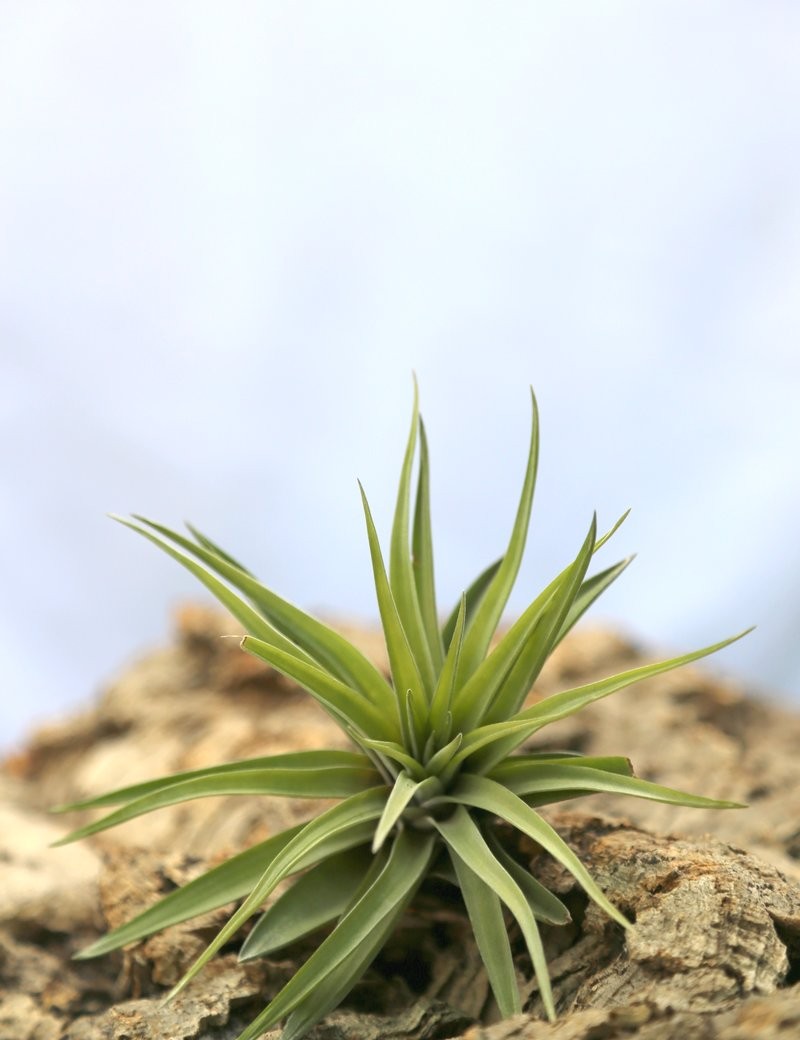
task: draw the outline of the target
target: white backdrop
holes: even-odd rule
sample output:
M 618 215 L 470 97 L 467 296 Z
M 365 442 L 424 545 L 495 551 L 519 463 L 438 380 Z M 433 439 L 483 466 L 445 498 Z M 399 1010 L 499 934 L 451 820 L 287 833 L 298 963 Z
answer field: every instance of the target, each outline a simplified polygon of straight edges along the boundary
M 33 723 L 86 699 L 129 658 L 166 638 L 170 606 L 199 591 L 176 565 L 103 515 L 137 510 L 172 524 L 191 518 L 282 593 L 309 608 L 370 619 L 376 615 L 355 477 L 363 479 L 385 538 L 411 405 L 411 369 L 417 370 L 432 449 L 434 529 L 441 600 L 448 603 L 504 545 L 516 505 L 528 437 L 528 383 L 536 386 L 543 422 L 542 462 L 529 549 L 511 608 L 518 611 L 578 548 L 594 507 L 606 526 L 628 505 L 635 510 L 602 563 L 638 549 L 640 558 L 594 612 L 666 650 L 688 650 L 757 622 L 758 630 L 719 659 L 716 666 L 786 695 L 800 691 L 800 491 L 798 485 L 800 362 L 800 6 L 790 2 L 624 3 L 113 3 L 88 0 L 4 5 L 0 12 L 0 305 L 2 745 L 10 745 Z

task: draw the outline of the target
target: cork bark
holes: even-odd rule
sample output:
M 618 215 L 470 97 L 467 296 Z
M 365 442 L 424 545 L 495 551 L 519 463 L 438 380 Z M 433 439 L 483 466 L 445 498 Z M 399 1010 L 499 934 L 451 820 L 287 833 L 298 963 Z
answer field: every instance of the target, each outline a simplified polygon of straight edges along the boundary
M 800 715 L 693 667 L 641 684 L 543 732 L 538 746 L 631 756 L 639 776 L 713 796 L 750 802 L 745 812 L 703 812 L 603 796 L 574 800 L 547 815 L 615 903 L 636 922 L 627 934 L 605 917 L 541 849 L 508 830 L 505 843 L 571 907 L 572 925 L 543 930 L 559 1018 L 546 1024 L 521 938 L 511 931 L 526 1013 L 500 1022 L 458 896 L 440 885 L 424 888 L 392 940 L 344 1005 L 316 1027 L 315 1040 L 442 1040 L 460 1037 L 471 1040 L 745 1040 L 798 1037 L 800 1027 Z M 40 731 L 0 768 L 0 1040 L 233 1040 L 315 946 L 313 938 L 275 958 L 239 965 L 233 943 L 169 1006 L 162 998 L 229 913 L 230 907 L 168 930 L 122 952 L 92 961 L 72 961 L 73 952 L 215 862 L 307 816 L 316 806 L 283 799 L 206 799 L 143 817 L 74 847 L 47 848 L 68 826 L 45 810 L 54 804 L 179 769 L 301 748 L 345 746 L 343 737 L 304 693 L 239 652 L 234 641 L 218 638 L 232 623 L 201 607 L 181 610 L 173 643 L 126 670 L 88 711 Z M 535 698 L 657 657 L 611 631 L 583 630 L 559 647 L 533 692 Z M 384 667 L 381 640 L 370 632 L 348 632 Z

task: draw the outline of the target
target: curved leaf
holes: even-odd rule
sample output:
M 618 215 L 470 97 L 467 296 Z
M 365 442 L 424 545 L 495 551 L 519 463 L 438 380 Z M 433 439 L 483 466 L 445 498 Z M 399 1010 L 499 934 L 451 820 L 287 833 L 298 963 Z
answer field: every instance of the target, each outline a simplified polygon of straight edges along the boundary
M 730 801 L 722 801 L 680 791 L 630 776 L 595 768 L 580 767 L 570 764 L 555 764 L 531 763 L 527 767 L 501 773 L 499 766 L 494 777 L 500 772 L 503 787 L 521 797 L 557 791 L 581 790 L 590 793 L 602 792 L 632 796 L 659 802 L 703 809 L 746 808 L 743 804 Z
M 547 725 L 576 713 L 589 704 L 642 680 L 647 679 L 700 659 L 713 653 L 744 637 L 754 629 L 750 628 L 734 636 L 691 653 L 649 665 L 644 665 L 604 679 L 553 695 L 518 713 L 507 724 L 528 722 L 533 726 L 527 733 L 523 727 L 515 731 L 510 730 L 507 738 L 494 741 L 494 746 L 477 755 L 472 767 L 475 771 L 486 772 L 509 755 L 530 735 Z
M 419 423 L 417 382 L 415 378 L 412 421 L 402 466 L 391 535 L 390 554 L 390 587 L 401 623 L 424 684 L 423 691 L 427 701 L 433 689 L 434 681 L 433 659 L 418 598 L 416 577 L 411 555 L 409 524 L 410 514 L 410 495 L 411 473 L 416 446 L 417 430 Z
M 404 726 L 404 744 L 416 754 L 420 753 L 426 729 L 425 685 L 421 676 L 389 584 L 377 535 L 366 495 L 360 485 L 377 598 L 390 664 L 396 699 L 400 709 L 401 722 Z M 407 704 L 411 705 L 411 718 L 407 711 Z
M 282 880 L 337 853 L 363 844 L 371 838 L 375 821 L 381 815 L 386 795 L 385 788 L 375 788 L 349 798 L 307 823 L 301 830 L 273 859 L 241 906 L 231 917 L 166 998 L 171 999 L 187 985 L 219 950 L 254 913 Z
M 456 787 L 444 800 L 482 809 L 502 818 L 537 842 L 571 873 L 592 900 L 596 902 L 614 921 L 626 928 L 632 925 L 607 899 L 576 855 L 550 825 L 520 798 L 498 783 L 484 777 L 461 776 Z
M 323 768 L 312 770 L 284 769 L 277 766 L 262 769 L 219 772 L 170 784 L 142 797 L 136 798 L 102 818 L 77 829 L 53 844 L 60 846 L 103 831 L 155 810 L 199 798 L 235 795 L 273 795 L 304 798 L 333 798 L 346 797 L 375 787 L 377 775 L 371 768 Z
M 301 876 L 263 913 L 244 942 L 238 960 L 245 961 L 272 953 L 336 919 L 347 907 L 374 859 L 365 845 L 329 857 Z
M 200 915 L 246 896 L 254 887 L 268 865 L 304 827 L 304 823 L 282 832 L 234 856 L 195 879 L 169 893 L 131 920 L 119 926 L 75 955 L 75 959 L 87 959 L 106 954 L 170 926 Z
M 486 969 L 492 991 L 501 1014 L 505 1018 L 521 1013 L 522 1007 L 508 934 L 502 911 L 501 900 L 491 886 L 472 870 L 462 858 L 453 852 L 451 858 L 458 886 L 461 891 L 482 961 Z
M 226 764 L 178 773 L 148 781 L 144 781 L 82 800 L 56 807 L 51 812 L 62 813 L 101 807 L 123 803 L 152 793 L 168 786 L 184 781 L 245 771 L 273 768 L 303 772 L 324 770 L 372 770 L 373 784 L 378 780 L 369 757 L 360 753 L 341 750 L 324 750 L 293 752 L 231 762 Z
M 339 724 L 361 732 L 367 736 L 391 739 L 398 734 L 393 714 L 382 711 L 363 696 L 319 667 L 254 637 L 246 636 L 241 641 L 242 649 L 263 660 L 304 687 L 333 717 Z
M 535 397 L 531 388 L 532 416 L 531 438 L 527 466 L 518 508 L 509 543 L 498 570 L 482 598 L 469 625 L 460 657 L 457 682 L 459 688 L 471 676 L 486 653 L 517 576 L 527 536 L 535 485 L 538 460 L 539 436 L 538 410 Z
M 536 921 L 526 898 L 515 881 L 493 855 L 477 826 L 462 805 L 445 821 L 433 821 L 434 825 L 446 842 L 457 870 L 456 860 L 460 859 L 506 904 L 520 926 L 532 961 L 546 1014 L 551 1021 L 556 1018 L 548 970 Z
M 298 970 L 266 1008 L 243 1034 L 243 1038 L 256 1037 L 286 1016 L 304 1000 L 312 996 L 315 1010 L 328 1001 L 320 998 L 320 988 L 331 971 L 354 955 L 360 964 L 365 952 L 371 952 L 373 934 L 398 905 L 405 904 L 412 898 L 427 871 L 435 846 L 435 834 L 406 830 L 398 834 L 385 867 L 373 884 L 311 956 Z
M 386 706 L 391 699 L 391 689 L 379 670 L 343 636 L 274 593 L 225 556 L 195 543 L 167 527 L 137 515 L 135 519 L 181 547 L 196 557 L 227 580 L 253 603 L 275 629 L 302 651 L 301 656 L 308 655 L 320 666 L 345 683 L 353 687 L 376 704 Z M 124 519 L 116 519 L 149 538 L 189 569 L 196 573 L 182 554 Z M 252 633 L 262 638 L 256 631 Z
M 413 570 L 419 606 L 432 661 L 434 675 L 440 671 L 444 657 L 444 649 L 438 623 L 434 575 L 433 550 L 430 509 L 429 453 L 424 423 L 419 416 L 420 460 L 418 483 L 415 506 L 412 545 Z
M 498 861 L 509 873 L 525 896 L 536 919 L 554 925 L 561 926 L 570 922 L 572 918 L 567 908 L 558 897 L 543 885 L 508 853 L 494 834 L 490 831 L 487 837 L 487 841 Z
M 464 594 L 466 605 L 466 626 L 470 623 L 483 596 L 502 563 L 504 557 L 500 557 L 482 571 L 470 585 Z M 442 639 L 445 650 L 449 649 L 456 626 L 460 603 L 457 603 L 442 627 Z

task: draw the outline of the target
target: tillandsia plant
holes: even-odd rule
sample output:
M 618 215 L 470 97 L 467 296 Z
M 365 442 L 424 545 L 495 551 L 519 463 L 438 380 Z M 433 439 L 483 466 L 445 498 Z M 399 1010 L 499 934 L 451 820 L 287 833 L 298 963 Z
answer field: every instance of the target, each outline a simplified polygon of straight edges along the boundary
M 623 929 L 630 923 L 604 895 L 578 858 L 536 808 L 585 794 L 608 792 L 697 808 L 731 808 L 736 804 L 688 794 L 634 778 L 628 758 L 523 750 L 526 741 L 545 726 L 627 686 L 711 654 L 745 633 L 696 651 L 561 692 L 525 707 L 526 698 L 546 659 L 592 603 L 627 568 L 628 558 L 587 578 L 590 562 L 624 519 L 599 538 L 594 518 L 578 553 L 496 642 L 495 634 L 519 568 L 528 528 L 537 469 L 539 430 L 534 396 L 531 440 L 521 497 L 506 552 L 470 585 L 444 624 L 440 624 L 435 594 L 429 499 L 428 451 L 415 388 L 413 418 L 400 476 L 387 572 L 366 497 L 362 496 L 378 605 L 390 663 L 391 681 L 338 633 L 279 597 L 204 535 L 190 526 L 190 538 L 142 517 L 120 521 L 152 541 L 199 578 L 247 631 L 241 647 L 303 686 L 350 738 L 354 750 L 323 750 L 281 754 L 176 774 L 62 807 L 62 811 L 119 806 L 104 817 L 66 836 L 72 842 L 164 806 L 207 796 L 255 794 L 338 799 L 330 809 L 231 858 L 170 894 L 77 955 L 86 958 L 105 954 L 166 927 L 234 901 L 244 900 L 172 992 L 179 992 L 261 907 L 284 879 L 297 879 L 263 911 L 241 947 L 241 960 L 268 955 L 327 925 L 329 930 L 313 953 L 238 1039 L 252 1040 L 284 1020 L 283 1040 L 297 1040 L 342 1001 L 379 952 L 428 875 L 444 878 L 459 887 L 500 1013 L 508 1017 L 522 1010 L 504 911 L 515 920 L 524 939 L 547 1017 L 555 1018 L 554 1001 L 538 923 L 568 923 L 568 908 L 507 852 L 495 830 L 501 820 L 531 838 L 568 871 L 587 894 Z M 415 509 L 411 514 L 412 469 L 419 451 Z

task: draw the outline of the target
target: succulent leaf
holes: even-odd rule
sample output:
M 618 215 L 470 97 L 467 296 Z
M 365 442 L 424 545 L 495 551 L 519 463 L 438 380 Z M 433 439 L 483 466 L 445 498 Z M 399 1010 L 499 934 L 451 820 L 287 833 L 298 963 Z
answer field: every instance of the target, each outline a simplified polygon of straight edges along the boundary
M 469 624 L 459 661 L 458 679 L 459 685 L 470 677 L 486 653 L 517 576 L 526 542 L 537 473 L 539 444 L 539 422 L 536 398 L 531 388 L 532 424 L 528 461 L 519 504 L 508 547 L 497 570 L 483 595 Z
M 458 886 L 501 1015 L 517 1014 L 523 1006 L 502 907 L 519 923 L 546 1016 L 555 1018 L 555 1004 L 537 920 L 554 927 L 570 921 L 568 908 L 508 851 L 497 819 L 536 841 L 620 927 L 630 927 L 558 832 L 536 812 L 536 807 L 604 792 L 699 808 L 735 808 L 738 803 L 685 793 L 636 778 L 629 760 L 619 755 L 585 756 L 571 750 L 519 750 L 539 730 L 612 693 L 718 651 L 746 633 L 681 656 L 642 666 L 524 705 L 548 656 L 586 611 L 629 565 L 631 556 L 587 578 L 590 561 L 620 527 L 627 513 L 599 538 L 594 519 L 575 558 L 545 588 L 493 646 L 496 630 L 518 572 L 530 521 L 539 451 L 538 411 L 533 393 L 531 434 L 523 486 L 505 553 L 469 585 L 447 620 L 440 627 L 434 578 L 428 447 L 415 382 L 412 421 L 404 453 L 392 527 L 388 574 L 367 499 L 361 491 L 376 596 L 390 665 L 390 679 L 340 634 L 274 593 L 209 538 L 188 524 L 191 538 L 145 518 L 118 519 L 191 571 L 247 631 L 241 647 L 299 683 L 328 713 L 358 750 L 303 751 L 249 759 L 141 782 L 59 807 L 58 812 L 112 808 L 106 815 L 71 832 L 59 844 L 95 834 L 159 808 L 197 798 L 234 794 L 341 799 L 332 808 L 220 863 L 95 942 L 77 956 L 99 956 L 215 908 L 242 902 L 171 993 L 180 991 L 285 881 L 289 886 L 264 910 L 240 949 L 241 960 L 270 955 L 320 928 L 329 929 L 319 946 L 237 1040 L 254 1040 L 283 1020 L 282 1040 L 298 1040 L 345 998 L 392 933 L 427 876 Z M 411 500 L 412 471 L 417 454 L 419 463 L 412 523 Z

